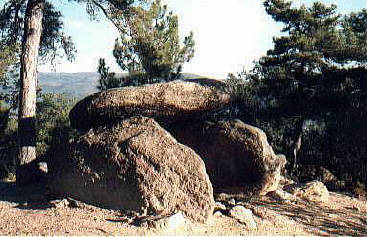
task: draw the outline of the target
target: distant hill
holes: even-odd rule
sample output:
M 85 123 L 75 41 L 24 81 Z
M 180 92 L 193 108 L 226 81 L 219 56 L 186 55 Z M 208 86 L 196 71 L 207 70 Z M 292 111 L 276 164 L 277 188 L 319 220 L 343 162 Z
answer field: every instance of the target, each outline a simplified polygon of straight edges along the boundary
M 98 86 L 99 73 L 89 72 L 86 73 L 82 72 L 80 73 L 39 73 L 39 83 L 41 88 L 43 92 L 59 93 L 63 93 L 69 96 L 75 97 L 79 99 L 98 91 L 96 87 Z
M 66 73 L 44 73 L 40 72 L 39 75 L 39 80 L 40 86 L 43 92 L 59 93 L 63 93 L 69 96 L 72 96 L 78 99 L 84 98 L 85 96 L 89 95 L 98 91 L 96 87 L 98 84 L 99 74 L 95 72 Z M 181 78 L 188 79 L 205 78 L 199 75 L 187 73 L 183 73 Z

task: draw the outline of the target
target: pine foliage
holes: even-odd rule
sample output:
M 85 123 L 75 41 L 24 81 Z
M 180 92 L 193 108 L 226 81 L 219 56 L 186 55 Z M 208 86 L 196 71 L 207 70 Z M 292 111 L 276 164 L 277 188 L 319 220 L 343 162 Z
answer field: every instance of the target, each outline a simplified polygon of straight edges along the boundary
M 367 112 L 367 10 L 363 10 L 345 15 L 338 14 L 336 5 L 327 5 L 317 2 L 308 7 L 303 5 L 297 8 L 293 7 L 291 1 L 281 0 L 266 0 L 264 4 L 266 12 L 276 21 L 283 24 L 282 36 L 274 38 L 274 47 L 256 63 L 253 70 L 241 76 L 244 80 L 242 84 L 240 92 L 242 118 L 247 122 L 259 126 L 265 130 L 275 150 L 286 155 L 291 166 L 294 161 L 293 151 L 297 140 L 301 135 L 302 143 L 299 154 L 300 168 L 292 172 L 299 175 L 304 165 L 314 165 L 323 166 L 335 173 L 339 177 L 351 182 L 367 182 L 367 151 L 365 147 L 367 140 L 366 134 Z
M 166 5 L 162 5 L 161 0 L 155 0 L 147 7 L 139 6 L 132 8 L 130 13 L 126 20 L 125 27 L 120 36 L 116 41 L 113 53 L 117 63 L 123 70 L 128 72 L 142 82 L 139 84 L 151 83 L 159 79 L 170 80 L 178 78 L 185 62 L 189 62 L 194 57 L 194 48 L 195 44 L 192 31 L 185 37 L 182 46 L 180 43 L 178 27 L 178 17 L 172 11 L 168 11 Z

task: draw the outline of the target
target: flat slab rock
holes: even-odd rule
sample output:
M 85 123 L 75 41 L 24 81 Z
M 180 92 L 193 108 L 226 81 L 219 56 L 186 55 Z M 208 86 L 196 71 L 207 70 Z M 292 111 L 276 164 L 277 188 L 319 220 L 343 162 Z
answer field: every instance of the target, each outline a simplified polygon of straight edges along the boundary
M 153 120 L 145 117 L 135 117 L 109 127 L 102 127 L 98 129 L 93 129 L 72 143 L 65 154 L 56 155 L 50 165 L 50 174 L 52 178 L 49 186 L 54 193 L 65 195 L 85 202 L 112 209 L 119 209 L 135 211 L 147 214 L 161 214 L 168 215 L 181 211 L 189 220 L 204 222 L 212 214 L 214 206 L 213 191 L 203 161 L 193 150 L 179 143 Z
M 84 130 L 101 125 L 135 116 L 144 116 L 153 118 L 157 121 L 162 122 L 169 123 L 174 121 L 205 117 L 206 113 L 221 109 L 231 101 L 230 95 L 224 92 L 223 88 L 225 84 L 217 80 L 197 79 L 199 80 L 185 81 L 180 80 L 167 83 L 160 83 L 136 87 L 128 87 L 112 89 L 91 95 L 78 102 L 69 115 L 70 120 L 73 127 Z

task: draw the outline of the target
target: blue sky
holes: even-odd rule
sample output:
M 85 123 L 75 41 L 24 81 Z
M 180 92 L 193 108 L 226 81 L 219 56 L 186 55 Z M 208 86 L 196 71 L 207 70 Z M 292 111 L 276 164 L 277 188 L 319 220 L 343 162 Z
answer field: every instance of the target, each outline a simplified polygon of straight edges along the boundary
M 192 30 L 196 43 L 196 51 L 194 59 L 184 66 L 184 71 L 223 79 L 229 72 L 237 72 L 243 67 L 250 68 L 253 61 L 265 54 L 268 49 L 272 47 L 272 37 L 279 34 L 281 25 L 275 23 L 265 12 L 261 0 L 162 0 L 179 16 L 180 32 L 182 38 Z M 113 71 L 120 71 L 112 56 L 112 51 L 115 39 L 118 35 L 112 24 L 102 16 L 99 22 L 90 21 L 85 10 L 85 6 L 63 0 L 55 2 L 56 6 L 63 12 L 66 31 L 74 39 L 78 52 L 76 61 L 72 63 L 60 59 L 55 71 L 62 72 L 81 72 L 96 71 L 99 57 L 105 58 Z M 340 12 L 345 13 L 367 8 L 367 0 L 324 0 L 320 2 L 329 4 L 333 3 L 337 5 Z M 294 0 L 294 5 L 311 4 L 313 0 Z M 50 65 L 44 65 L 39 67 L 39 71 L 50 71 Z

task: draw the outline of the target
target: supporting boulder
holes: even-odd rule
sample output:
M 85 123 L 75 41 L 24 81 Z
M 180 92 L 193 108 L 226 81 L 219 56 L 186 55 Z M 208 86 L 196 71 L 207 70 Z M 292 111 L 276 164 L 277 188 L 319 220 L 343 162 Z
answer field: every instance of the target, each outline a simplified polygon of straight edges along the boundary
M 278 188 L 278 184 L 281 177 L 281 171 L 284 167 L 286 160 L 283 155 L 275 155 L 273 149 L 268 143 L 267 138 L 264 132 L 258 128 L 248 125 L 237 119 L 232 119 L 213 122 L 191 121 L 190 123 L 177 123 L 172 125 L 167 128 L 178 141 L 194 149 L 201 157 L 204 161 L 215 192 L 244 192 L 264 195 L 269 192 L 274 191 Z
M 71 110 L 69 117 L 73 127 L 84 130 L 128 118 L 134 116 L 143 116 L 150 117 L 161 123 L 170 123 L 174 121 L 193 119 L 200 119 L 215 111 L 219 110 L 226 106 L 231 100 L 230 95 L 224 92 L 224 83 L 214 80 L 198 80 L 194 81 L 175 81 L 167 83 L 160 83 L 136 87 L 129 87 L 112 89 L 91 95 L 78 102 L 75 107 Z
M 112 126 L 93 129 L 70 144 L 69 150 L 66 155 L 55 156 L 54 160 L 50 161 L 50 174 L 52 178 L 49 186 L 54 193 L 60 194 L 100 206 L 112 209 L 120 209 L 134 211 L 145 214 L 161 214 L 168 215 L 182 211 L 190 220 L 204 222 L 212 213 L 214 205 L 212 187 L 206 172 L 205 165 L 198 155 L 191 149 L 179 143 L 167 132 L 163 129 L 152 119 L 141 117 L 134 117 Z

